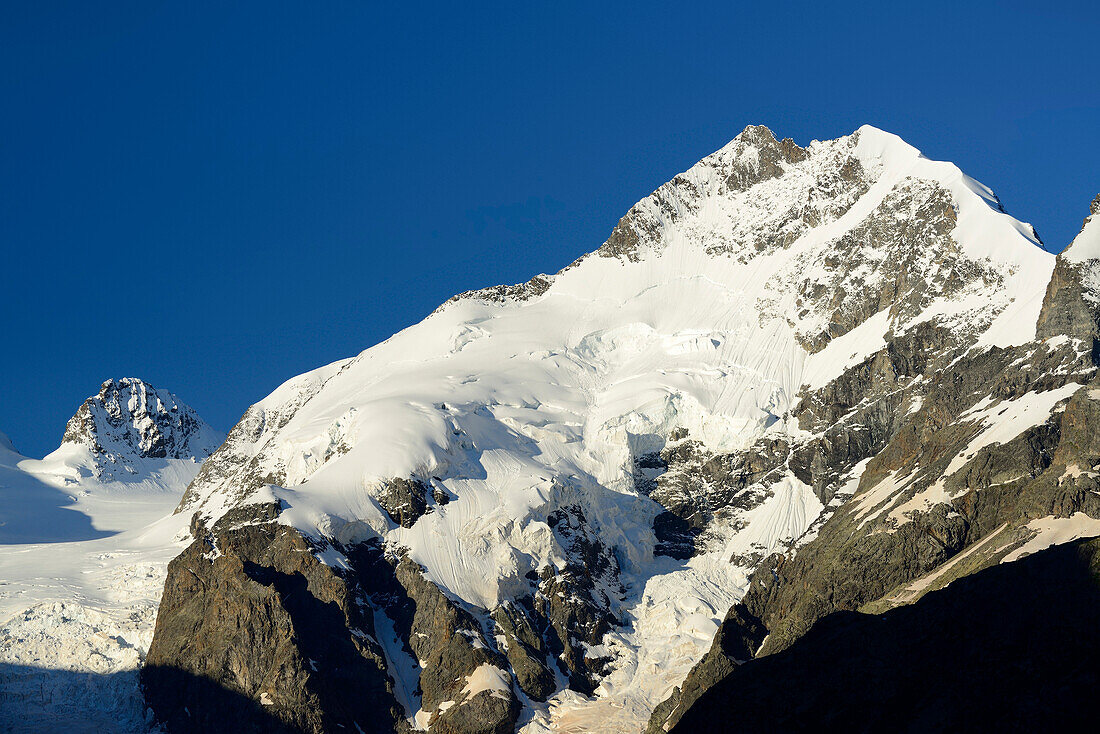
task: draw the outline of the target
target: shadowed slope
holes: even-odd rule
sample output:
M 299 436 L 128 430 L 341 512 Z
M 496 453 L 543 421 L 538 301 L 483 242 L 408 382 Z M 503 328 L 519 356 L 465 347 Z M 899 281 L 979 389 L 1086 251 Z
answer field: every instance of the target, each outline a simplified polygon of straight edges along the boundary
M 878 616 L 839 611 L 821 620 L 789 649 L 743 664 L 703 694 L 671 731 L 681 732 L 735 731 L 744 732 L 825 731 L 1074 731 L 1100 714 L 1095 692 L 1100 681 L 1100 539 L 1054 547 L 1013 563 L 997 566 L 959 580 L 909 606 L 896 608 Z

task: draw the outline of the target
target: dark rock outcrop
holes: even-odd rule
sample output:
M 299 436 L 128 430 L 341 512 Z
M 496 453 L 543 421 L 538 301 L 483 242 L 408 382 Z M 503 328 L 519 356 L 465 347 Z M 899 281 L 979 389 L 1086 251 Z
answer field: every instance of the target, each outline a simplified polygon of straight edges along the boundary
M 319 549 L 297 531 L 277 523 L 277 504 L 236 507 L 208 530 L 197 519 L 193 529 L 198 540 L 172 562 L 144 675 L 147 699 L 158 720 L 171 731 L 215 730 L 228 725 L 250 731 L 277 721 L 289 731 L 326 732 L 339 729 L 386 732 L 407 730 L 406 716 L 395 698 L 386 651 L 379 645 L 375 611 L 390 616 L 402 644 L 419 666 L 418 696 L 435 732 L 504 734 L 513 730 L 519 711 L 506 660 L 488 643 L 476 618 L 446 596 L 407 558 L 387 557 L 376 541 L 345 549 L 346 568 L 338 570 L 317 560 Z M 189 682 L 204 679 L 259 705 L 226 710 L 197 696 Z
M 839 611 L 820 620 L 811 631 L 786 650 L 732 668 L 690 706 L 668 730 L 675 732 L 718 732 L 727 730 L 732 721 L 741 732 L 850 731 L 874 732 L 973 731 L 1089 731 L 1100 712 L 1095 693 L 1100 676 L 1100 541 L 1092 540 L 1051 548 L 1019 561 L 974 573 L 909 605 L 875 615 Z M 650 732 L 667 730 L 651 723 Z
M 778 475 L 788 459 L 790 448 L 787 440 L 770 438 L 762 439 L 744 451 L 717 454 L 707 450 L 699 441 L 677 436 L 658 453 L 644 455 L 636 459 L 635 482 L 637 488 L 667 510 L 654 517 L 653 529 L 657 540 L 655 554 L 681 559 L 690 558 L 698 552 L 699 538 L 717 516 L 754 509 L 770 495 L 765 488 L 773 475 Z
M 549 517 L 548 523 L 555 533 L 568 559 L 564 568 L 543 567 L 537 574 L 537 586 L 530 605 L 540 622 L 546 646 L 568 678 L 571 688 L 590 695 L 598 684 L 607 662 L 607 658 L 589 654 L 589 646 L 601 645 L 604 636 L 617 621 L 611 611 L 613 602 L 608 593 L 621 595 L 618 564 L 614 555 L 599 541 L 579 504 L 556 509 Z
M 377 500 L 393 521 L 406 528 L 412 527 L 418 519 L 428 511 L 428 499 L 431 493 L 431 488 L 416 478 L 393 478 L 377 493 Z
M 545 620 L 541 619 L 534 610 L 532 598 L 526 597 L 517 601 L 507 601 L 492 612 L 492 617 L 506 641 L 506 656 L 516 676 L 518 685 L 533 700 L 544 701 L 557 689 L 557 678 L 548 665 L 549 652 L 545 639 Z
M 243 505 L 230 511 L 209 530 L 196 521 L 192 528 L 197 539 L 170 564 L 153 640 L 142 675 L 146 698 L 158 721 L 171 732 L 267 730 L 275 722 L 286 731 L 320 733 L 343 728 L 349 731 L 392 732 L 404 722 L 393 695 L 384 653 L 375 640 L 373 616 L 354 580 L 317 560 L 312 546 L 295 530 L 277 523 L 278 505 Z M 253 706 L 221 705 L 222 698 L 203 698 L 206 681 L 252 702 Z
M 511 689 L 511 678 L 506 661 L 486 643 L 478 620 L 448 598 L 424 576 L 421 568 L 405 557 L 395 567 L 394 576 L 407 595 L 411 609 L 407 641 L 421 666 L 420 683 L 423 710 L 434 712 L 429 723 L 434 731 L 462 733 L 479 732 L 502 734 L 512 731 L 519 712 L 519 703 Z M 487 674 L 503 681 L 504 691 L 497 688 L 479 688 L 470 681 L 484 665 L 488 669 Z
M 1067 256 L 1074 250 L 1072 243 L 1067 250 L 1057 256 L 1054 270 L 1048 285 L 1040 315 L 1037 324 L 1037 338 L 1043 339 L 1064 335 L 1084 341 L 1095 349 L 1100 332 L 1100 293 L 1096 293 L 1099 285 L 1094 278 L 1100 263 L 1095 259 L 1085 259 Z M 1100 212 L 1100 194 L 1090 203 L 1090 215 L 1085 221 L 1082 232 Z
M 1100 313 L 1085 300 L 1081 279 L 1083 266 L 1058 257 L 1046 293 L 1037 325 L 1037 337 L 1043 339 L 1061 335 L 1067 335 L 1093 344 L 1100 332 Z

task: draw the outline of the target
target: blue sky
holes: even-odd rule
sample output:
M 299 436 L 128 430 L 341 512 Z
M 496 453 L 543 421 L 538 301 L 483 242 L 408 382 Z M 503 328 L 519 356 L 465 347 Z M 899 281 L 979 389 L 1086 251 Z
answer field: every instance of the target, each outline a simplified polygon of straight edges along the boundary
M 1100 78 L 1097 63 L 1100 17 L 1089 3 L 878 3 L 649 4 L 529 3 L 491 5 L 326 3 L 165 3 L 6 3 L 0 25 L 0 244 L 0 313 L 6 333 L 0 344 L 0 427 L 24 453 L 39 456 L 57 446 L 67 417 L 108 377 L 137 376 L 171 390 L 221 430 L 286 378 L 359 351 L 422 318 L 453 293 L 555 271 L 601 242 L 631 204 L 754 122 L 801 143 L 835 137 L 868 123 L 897 133 L 933 158 L 948 159 L 996 190 L 1010 213 L 1034 224 L 1050 249 L 1061 249 L 1076 232 L 1100 186 Z

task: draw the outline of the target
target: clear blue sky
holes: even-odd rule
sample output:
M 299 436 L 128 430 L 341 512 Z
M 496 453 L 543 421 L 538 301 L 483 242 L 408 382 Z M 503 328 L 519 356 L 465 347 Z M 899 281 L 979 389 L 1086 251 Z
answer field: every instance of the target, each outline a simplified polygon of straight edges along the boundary
M 0 344 L 0 426 L 26 454 L 39 456 L 57 446 L 67 417 L 107 377 L 138 376 L 172 390 L 223 431 L 251 404 L 294 374 L 360 351 L 421 318 L 455 292 L 552 272 L 599 245 L 631 204 L 754 122 L 803 143 L 849 133 L 865 122 L 898 133 L 931 157 L 951 160 L 998 192 L 1009 212 L 1034 224 L 1050 249 L 1060 249 L 1075 234 L 1100 186 L 1100 17 L 1092 3 L 859 3 L 627 4 L 596 11 L 593 3 L 442 4 L 141 2 L 4 3 L 0 25 L 0 244 L 0 307 L 5 333 Z

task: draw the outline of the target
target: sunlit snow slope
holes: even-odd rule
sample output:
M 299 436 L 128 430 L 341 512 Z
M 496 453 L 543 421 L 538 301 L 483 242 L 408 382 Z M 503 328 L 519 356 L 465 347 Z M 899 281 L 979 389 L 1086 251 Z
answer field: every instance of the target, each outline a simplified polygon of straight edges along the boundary
M 625 593 L 610 595 L 623 624 L 604 640 L 613 668 L 592 699 L 563 690 L 545 706 L 531 703 L 525 723 L 533 730 L 553 722 L 562 730 L 639 730 L 653 707 L 705 651 L 723 614 L 744 590 L 747 566 L 729 561 L 792 544 L 824 509 L 812 490 L 789 473 L 771 487 L 768 498 L 711 526 L 701 552 L 686 561 L 654 555 L 653 519 L 663 509 L 636 487 L 636 460 L 686 436 L 714 454 L 746 448 L 764 434 L 798 436 L 789 414 L 803 386 L 820 387 L 883 345 L 883 336 L 931 320 L 952 325 L 977 349 L 1030 341 L 1054 260 L 1038 246 L 1031 228 L 1004 214 L 992 193 L 950 164 L 931 161 L 895 136 L 867 126 L 847 137 L 801 148 L 752 126 L 733 141 L 635 205 L 603 247 L 552 276 L 456 297 L 423 321 L 359 355 L 290 380 L 250 410 L 191 486 L 179 510 L 217 517 L 232 505 L 274 495 L 286 503 L 282 519 L 315 538 L 348 542 L 377 537 L 404 548 L 449 595 L 486 610 L 525 591 L 527 572 L 563 562 L 561 549 L 545 519 L 559 506 L 580 503 L 593 530 L 618 558 Z M 378 501 L 379 494 L 393 478 L 417 478 L 446 497 L 409 527 L 398 526 Z M 915 223 L 931 223 L 927 232 L 908 231 Z

